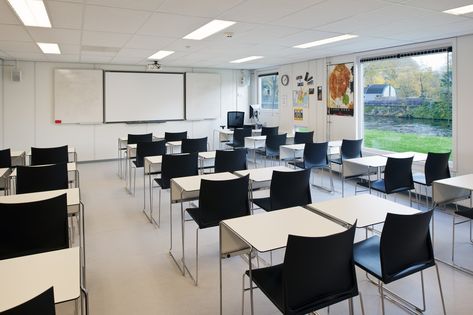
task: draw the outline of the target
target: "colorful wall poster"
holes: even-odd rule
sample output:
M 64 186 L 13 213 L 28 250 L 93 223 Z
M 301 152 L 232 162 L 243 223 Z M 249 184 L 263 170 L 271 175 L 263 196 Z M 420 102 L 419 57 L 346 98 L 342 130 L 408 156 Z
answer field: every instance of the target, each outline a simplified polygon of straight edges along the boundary
M 293 90 L 293 106 L 296 107 L 308 107 L 309 103 L 309 98 L 308 93 L 309 92 L 302 88 L 298 90 Z
M 346 63 L 344 64 L 328 65 L 328 90 L 327 115 L 354 116 L 354 77 L 353 73 L 354 65 L 353 63 Z
M 303 110 L 305 110 L 301 107 L 295 107 L 293 108 L 294 112 L 294 120 L 297 121 L 302 121 L 303 119 Z

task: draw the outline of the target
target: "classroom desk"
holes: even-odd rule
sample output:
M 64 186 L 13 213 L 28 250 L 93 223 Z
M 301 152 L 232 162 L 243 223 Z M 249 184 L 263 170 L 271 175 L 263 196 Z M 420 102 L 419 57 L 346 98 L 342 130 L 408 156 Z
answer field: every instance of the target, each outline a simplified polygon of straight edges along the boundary
M 253 150 L 254 152 L 254 158 L 255 168 L 256 166 L 256 150 L 259 148 L 264 148 L 265 146 L 266 140 L 266 136 L 260 136 L 262 135 L 258 136 L 245 137 L 245 141 L 244 146 L 249 150 Z M 287 141 L 286 139 L 287 144 L 293 144 L 294 140 L 294 135 L 287 135 Z
M 307 206 L 307 208 L 323 216 L 348 228 L 358 219 L 357 228 L 366 228 L 370 226 L 379 224 L 384 222 L 388 213 L 408 215 L 421 212 L 419 210 L 399 204 L 377 196 L 368 194 L 364 194 L 349 197 L 333 199 L 321 202 L 313 203 Z
M 223 293 L 222 266 L 222 259 L 243 254 L 248 254 L 250 286 L 251 313 L 253 313 L 252 255 L 254 251 L 262 253 L 286 247 L 288 234 L 313 237 L 321 237 L 345 231 L 345 228 L 338 224 L 302 207 L 293 207 L 276 211 L 268 212 L 221 221 L 219 226 L 220 254 L 219 264 L 220 286 L 220 314 L 223 313 L 222 297 Z
M 272 177 L 273 171 L 295 171 L 294 169 L 286 166 L 274 166 L 270 167 L 260 168 L 245 170 L 236 171 L 233 173 L 241 177 L 249 174 L 250 186 L 250 193 L 254 189 L 265 187 L 269 187 Z
M 9 172 L 12 170 L 9 168 L 0 168 L 0 189 L 3 188 L 5 196 L 8 192 L 8 178 Z
M 233 137 L 234 131 L 229 129 L 215 129 L 213 134 L 213 138 L 212 142 L 215 149 L 215 133 L 218 133 L 218 138 L 219 144 L 225 142 L 229 142 L 233 140 Z M 261 129 L 252 129 L 252 136 L 257 136 L 261 135 Z
M 118 151 L 117 149 L 118 155 L 118 174 L 120 178 L 123 178 L 123 158 L 124 160 L 123 152 L 126 152 L 127 147 L 128 143 L 128 138 L 126 137 L 119 137 L 118 140 Z M 164 139 L 164 133 L 154 136 L 153 134 L 153 141 L 158 141 Z
M 215 161 L 216 151 L 209 151 L 205 152 L 199 152 L 198 154 L 199 162 L 199 166 L 201 170 L 201 173 L 204 173 L 204 169 L 207 168 L 213 168 L 214 166 Z
M 280 146 L 280 160 L 284 160 L 293 161 L 299 158 L 303 158 L 303 153 L 305 146 L 305 144 L 287 144 L 289 145 L 284 145 Z M 328 155 L 335 154 L 339 153 L 339 149 L 341 146 L 341 141 L 336 140 L 338 141 L 329 141 L 328 144 Z
M 54 190 L 29 193 L 12 195 L 0 196 L 0 203 L 10 204 L 11 203 L 22 203 L 33 202 L 53 198 L 66 193 L 68 217 L 78 215 L 79 221 L 79 243 L 82 250 L 82 260 L 81 260 L 83 268 L 84 284 L 85 282 L 85 271 L 86 267 L 85 252 L 85 219 L 84 214 L 85 208 L 80 199 L 80 192 L 79 188 L 70 188 L 66 189 Z M 71 233 L 74 233 L 73 229 Z
M 80 252 L 78 247 L 71 248 L 46 252 L 37 254 L 18 257 L 4 260 L 0 260 L 0 296 L 0 312 L 9 309 L 22 303 L 32 298 L 52 286 L 54 287 L 54 293 L 55 303 L 59 303 L 81 298 L 81 291 L 83 291 L 86 305 L 85 310 L 88 315 L 88 304 L 87 293 L 80 283 Z M 81 308 L 82 313 L 85 311 Z
M 185 262 L 184 242 L 185 228 L 184 226 L 185 222 L 185 216 L 184 201 L 189 201 L 198 199 L 200 189 L 201 179 L 212 180 L 229 180 L 238 178 L 238 176 L 228 172 L 224 172 L 220 173 L 216 173 L 201 175 L 182 177 L 171 179 L 170 221 L 170 246 L 169 253 L 184 276 L 186 271 L 195 283 L 195 280 L 187 268 Z M 180 202 L 181 217 L 182 253 L 181 259 L 182 263 L 182 268 L 172 253 L 172 203 L 177 203 Z
M 77 167 L 76 162 L 69 162 L 71 163 L 67 163 L 67 169 L 68 173 L 74 173 L 74 179 L 75 187 L 78 188 L 79 186 L 79 173 Z M 15 167 L 9 176 L 9 190 L 12 195 L 13 193 L 13 183 L 16 179 L 17 174 L 17 170 Z M 71 180 L 70 178 L 69 181 Z
M 26 165 L 26 152 L 24 151 L 12 150 L 11 153 L 11 164 L 13 168 L 13 166 L 22 165 Z
M 181 153 L 181 147 L 182 141 L 168 141 L 170 142 L 166 142 L 166 147 L 169 155 L 170 154 Z
M 143 190 L 144 202 L 143 212 L 144 212 L 150 222 L 150 223 L 154 223 L 153 222 L 159 226 L 158 222 L 155 221 L 153 217 L 153 209 L 152 186 L 152 175 L 155 173 L 161 172 L 162 156 L 160 155 L 158 156 L 148 156 L 144 158 L 144 183 L 143 181 L 144 186 Z M 149 216 L 146 212 L 146 182 L 145 178 L 148 174 L 149 194 L 150 211 Z

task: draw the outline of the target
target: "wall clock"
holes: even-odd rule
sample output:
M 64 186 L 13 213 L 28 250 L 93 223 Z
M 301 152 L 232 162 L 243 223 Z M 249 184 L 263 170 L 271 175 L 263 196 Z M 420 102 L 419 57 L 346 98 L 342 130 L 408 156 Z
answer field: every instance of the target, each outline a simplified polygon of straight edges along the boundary
M 287 86 L 289 83 L 289 76 L 287 75 L 283 75 L 281 78 L 281 83 L 283 86 Z

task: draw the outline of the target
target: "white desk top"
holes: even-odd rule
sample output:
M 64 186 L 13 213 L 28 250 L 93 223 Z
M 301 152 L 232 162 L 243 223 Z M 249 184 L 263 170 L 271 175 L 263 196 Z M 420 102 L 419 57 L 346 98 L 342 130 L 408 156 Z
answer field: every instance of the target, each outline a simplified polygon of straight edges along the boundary
M 346 162 L 353 163 L 363 166 L 370 167 L 382 167 L 386 165 L 388 157 L 396 158 L 400 158 L 413 157 L 413 162 L 426 161 L 427 155 L 422 153 L 410 152 L 403 152 L 401 153 L 394 153 L 383 155 L 376 155 L 368 156 L 357 158 L 349 159 L 345 160 Z
M 161 164 L 162 162 L 162 155 L 157 155 L 159 156 L 148 156 L 144 158 L 145 162 L 149 164 Z
M 11 151 L 10 153 L 12 158 L 15 158 L 20 157 L 24 155 L 25 155 L 25 151 L 13 150 L 15 151 Z
M 363 194 L 349 197 L 333 199 L 321 202 L 310 204 L 308 207 L 321 214 L 337 221 L 352 225 L 358 219 L 357 227 L 365 227 L 376 224 L 382 223 L 385 221 L 387 213 L 404 214 L 414 214 L 420 211 L 370 194 Z
M 256 182 L 260 182 L 269 181 L 272 179 L 272 175 L 274 170 L 279 171 L 295 171 L 295 169 L 284 166 L 275 166 L 273 167 L 259 168 L 255 169 L 245 170 L 235 171 L 234 173 L 239 176 L 245 176 L 249 174 L 250 174 L 250 180 Z
M 468 175 L 463 175 L 449 178 L 435 181 L 432 183 L 435 185 L 437 184 L 450 186 L 462 189 L 473 191 L 473 174 L 466 174 Z
M 170 142 L 166 142 L 166 146 L 181 146 L 182 142 L 183 141 L 168 141 Z
M 398 158 L 402 158 L 413 157 L 413 161 L 415 162 L 424 161 L 427 159 L 427 155 L 428 154 L 409 151 L 408 152 L 404 152 L 387 154 L 383 155 L 383 156 L 387 157 Z
M 317 237 L 325 236 L 345 231 L 345 228 L 321 216 L 301 207 L 295 207 L 236 218 L 222 221 L 220 225 L 226 225 L 231 231 L 258 251 L 263 252 L 285 247 L 287 240 L 289 234 L 302 236 Z
M 10 195 L 4 196 L 0 196 L 0 203 L 24 203 L 31 202 L 53 198 L 65 193 L 67 194 L 67 205 L 69 206 L 78 205 L 80 202 L 80 197 L 79 188 L 69 188 L 67 189 L 55 190 L 45 191 L 30 193 Z
M 224 172 L 220 173 L 217 173 L 201 175 L 182 177 L 170 179 L 174 184 L 184 192 L 194 192 L 200 190 L 200 185 L 201 179 L 212 180 L 228 180 L 238 178 L 238 176 L 228 172 Z
M 80 295 L 80 268 L 79 247 L 75 247 L 66 249 L 53 251 L 3 260 L 0 260 L 0 312 L 11 308 L 29 300 L 54 285 L 54 290 L 55 302 L 58 303 L 78 298 Z
M 68 163 L 67 164 L 67 170 L 68 172 L 72 172 L 77 170 L 76 162 L 70 162 Z M 15 168 L 10 175 L 10 177 L 16 177 L 17 173 L 17 169 Z M 42 166 L 44 165 L 39 165 L 35 166 L 30 166 L 33 167 L 37 167 Z
M 199 152 L 198 155 L 200 159 L 214 159 L 216 155 L 216 151 L 209 151 L 207 152 Z

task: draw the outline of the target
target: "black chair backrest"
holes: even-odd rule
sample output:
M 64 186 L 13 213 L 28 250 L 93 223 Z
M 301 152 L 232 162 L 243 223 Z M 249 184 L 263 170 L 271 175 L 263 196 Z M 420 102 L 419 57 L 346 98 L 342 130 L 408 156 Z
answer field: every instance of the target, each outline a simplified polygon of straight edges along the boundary
M 283 290 L 284 314 L 304 314 L 340 301 L 340 297 L 344 299 L 358 295 L 357 281 L 353 256 L 353 244 L 356 227 L 356 223 L 351 228 L 343 232 L 323 237 L 309 237 L 289 235 L 288 238 L 283 267 Z
M 24 203 L 0 203 L 0 259 L 5 259 L 60 249 L 68 248 L 69 244 L 68 234 L 67 203 L 67 194 L 62 195 L 49 199 L 39 201 Z
M 250 211 L 248 193 L 249 175 L 229 180 L 208 180 L 202 179 L 199 194 L 199 211 L 203 211 L 207 213 L 206 217 L 210 224 L 216 225 L 223 220 L 249 215 L 250 215 Z
M 286 143 L 287 138 L 287 134 L 279 134 L 281 135 L 276 134 L 276 135 L 271 134 L 266 137 L 265 144 L 266 155 L 269 156 L 274 156 L 279 155 L 279 150 L 281 145 L 285 145 Z
M 146 134 L 128 134 L 127 139 L 127 143 L 130 144 L 136 144 L 139 142 L 150 142 L 153 140 L 153 136 L 152 133 L 148 133 Z
M 246 113 L 239 111 L 228 111 L 227 114 L 227 128 L 243 128 L 244 124 L 244 114 Z
M 165 132 L 165 139 L 167 142 L 174 141 L 181 141 L 187 138 L 187 131 L 183 131 L 185 132 Z
M 245 124 L 244 123 L 243 128 L 248 129 L 256 129 L 256 125 L 252 124 Z
M 265 127 L 263 126 L 261 131 L 261 135 L 264 136 L 273 135 L 277 135 L 279 131 L 279 127 L 278 126 L 274 127 Z
M 402 270 L 421 264 L 430 264 L 434 263 L 434 256 L 429 229 L 429 225 L 432 215 L 432 210 L 411 215 L 403 215 L 388 213 L 383 228 L 380 241 L 380 259 L 383 282 L 387 283 Z
M 52 315 L 56 314 L 55 310 L 55 306 L 54 293 L 53 286 L 47 290 L 33 298 L 15 307 L 5 311 L 0 312 L 0 314 L 5 315 L 22 315 L 31 314 Z
M 194 153 L 175 154 L 167 155 L 169 154 L 163 155 L 162 161 L 161 176 L 163 185 L 161 186 L 164 190 L 170 187 L 170 179 L 175 178 L 189 176 L 198 175 L 198 155 L 195 151 Z
M 233 139 L 233 146 L 236 147 L 244 147 L 244 138 L 246 137 L 250 137 L 252 134 L 252 130 L 247 128 L 237 128 L 234 130 Z
M 340 150 L 340 156 L 342 160 L 347 159 L 362 157 L 362 143 L 363 139 L 353 140 L 344 139 L 343 138 L 342 143 Z
M 11 153 L 10 149 L 3 149 L 5 150 L 0 150 L 0 168 L 10 168 L 11 166 Z
M 17 194 L 28 193 L 52 190 L 64 189 L 68 189 L 68 178 L 67 163 L 58 163 L 60 164 L 55 164 L 40 166 L 17 166 L 16 191 Z
M 297 206 L 302 206 L 312 203 L 309 180 L 310 176 L 310 169 L 303 169 L 305 170 L 291 171 L 286 172 L 284 171 L 273 171 L 270 187 L 271 210 L 275 210 Z
M 232 172 L 240 170 L 247 170 L 247 157 L 246 159 L 247 149 L 237 149 L 235 150 L 218 150 L 216 151 L 214 168 L 216 173 L 223 172 Z
M 45 148 L 41 148 L 31 147 L 31 166 L 38 165 L 52 164 L 63 163 L 68 163 L 68 147 L 66 144 L 65 146 Z
M 181 148 L 181 152 L 184 153 L 202 152 L 206 152 L 207 150 L 207 137 L 202 137 L 204 138 L 197 138 L 189 139 L 191 138 L 183 139 L 182 141 Z
M 323 167 L 328 165 L 328 142 L 323 142 L 321 143 L 306 143 L 304 149 L 303 158 L 304 156 L 304 167 L 307 168 L 319 167 Z
M 426 183 L 429 187 L 433 181 L 448 178 L 450 178 L 449 162 L 450 152 L 444 153 L 438 153 L 428 152 L 427 159 L 425 163 L 425 170 L 424 168 Z
M 412 173 L 412 165 L 413 157 L 403 158 L 393 158 L 389 157 L 387 160 L 385 169 L 384 176 L 385 189 L 386 193 L 394 193 L 398 191 L 402 191 L 409 190 L 414 188 Z
M 139 167 L 143 167 L 144 165 L 144 158 L 148 156 L 153 156 L 162 155 L 166 154 L 166 143 L 163 139 L 159 141 L 143 142 L 138 142 L 137 144 L 136 157 L 136 166 Z
M 294 144 L 313 143 L 314 131 L 309 131 L 311 132 L 295 132 L 294 140 Z

